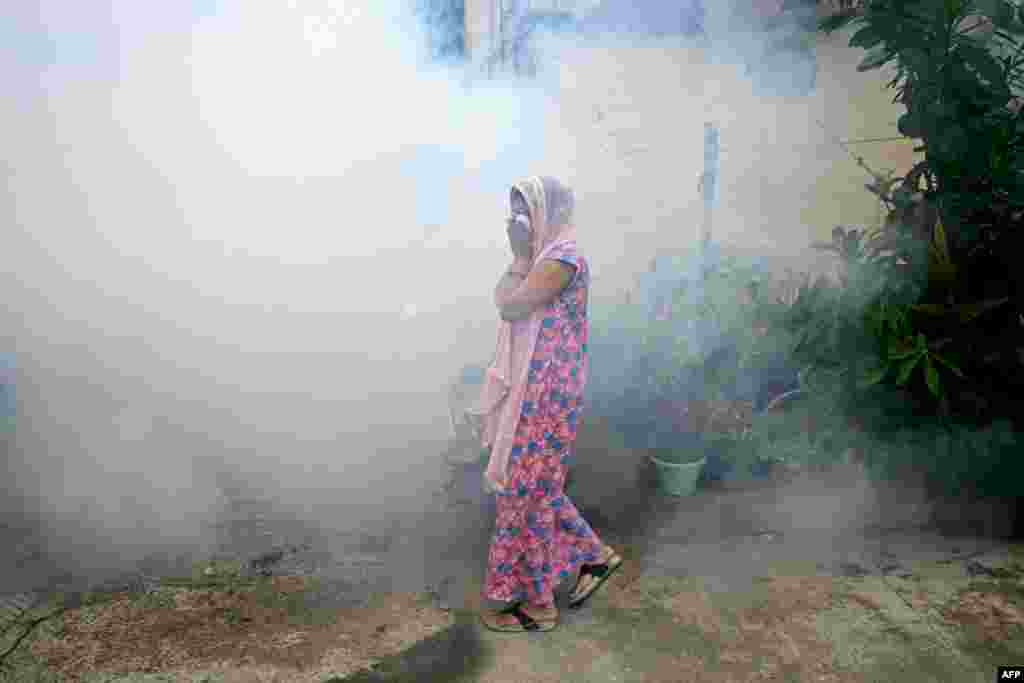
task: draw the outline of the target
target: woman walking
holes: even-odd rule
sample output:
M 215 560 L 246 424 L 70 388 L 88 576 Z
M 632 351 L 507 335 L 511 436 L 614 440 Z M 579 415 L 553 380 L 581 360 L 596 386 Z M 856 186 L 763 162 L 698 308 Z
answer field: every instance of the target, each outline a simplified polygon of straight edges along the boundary
M 488 369 L 481 398 L 482 441 L 489 454 L 484 486 L 496 496 L 497 522 L 489 553 L 483 598 L 505 604 L 502 609 L 483 611 L 482 621 L 490 629 L 502 631 L 543 631 L 555 628 L 558 618 L 553 589 L 578 570 L 579 579 L 570 597 L 569 607 L 580 607 L 623 562 L 613 549 L 604 545 L 562 490 L 583 415 L 583 394 L 587 373 L 587 312 L 590 275 L 587 262 L 577 251 L 573 221 L 573 192 L 553 178 L 533 177 L 515 185 L 510 194 L 511 212 L 507 229 L 514 260 L 497 284 L 494 299 L 501 317 L 495 360 Z

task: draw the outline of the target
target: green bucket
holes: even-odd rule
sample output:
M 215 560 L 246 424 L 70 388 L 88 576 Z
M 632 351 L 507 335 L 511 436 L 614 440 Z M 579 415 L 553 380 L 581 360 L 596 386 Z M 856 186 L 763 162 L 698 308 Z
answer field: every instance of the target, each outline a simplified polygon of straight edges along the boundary
M 698 480 L 707 458 L 702 458 L 696 462 L 684 463 L 673 463 L 664 461 L 651 454 L 649 457 L 654 467 L 657 483 L 659 490 L 669 495 L 680 497 L 692 495 L 696 492 Z

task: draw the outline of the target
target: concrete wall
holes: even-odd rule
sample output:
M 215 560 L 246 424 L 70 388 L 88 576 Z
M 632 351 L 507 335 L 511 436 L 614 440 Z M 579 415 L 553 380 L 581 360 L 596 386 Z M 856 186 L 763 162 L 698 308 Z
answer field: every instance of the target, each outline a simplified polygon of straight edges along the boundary
M 878 221 L 880 205 L 862 186 L 870 179 L 832 139 L 897 136 L 895 123 L 901 110 L 885 87 L 889 74 L 855 72 L 863 51 L 847 48 L 844 36 L 822 39 L 817 47 L 818 69 L 817 91 L 809 97 L 765 98 L 754 96 L 749 80 L 736 68 L 707 65 L 700 49 L 681 46 L 678 40 L 645 41 L 643 45 L 579 45 L 561 55 L 560 93 L 550 119 L 545 170 L 571 179 L 579 197 L 579 224 L 596 269 L 639 271 L 659 249 L 684 247 L 694 242 L 702 216 L 697 181 L 703 165 L 703 127 L 705 120 L 717 120 L 722 133 L 720 201 L 714 220 L 715 239 L 790 256 L 805 253 L 808 242 L 826 238 L 836 224 L 863 224 Z M 874 169 L 907 170 L 915 158 L 909 142 L 862 144 L 855 148 Z
M 779 254 L 779 258 L 822 262 L 806 249 L 811 241 L 827 239 L 834 225 L 874 224 L 881 218 L 881 206 L 862 186 L 871 179 L 834 140 L 898 137 L 895 123 L 903 108 L 891 102 L 893 93 L 885 88 L 891 72 L 857 73 L 863 51 L 847 47 L 848 33 L 817 39 L 817 90 L 807 97 L 761 97 L 754 94 L 750 80 L 738 68 L 709 65 L 702 50 L 684 45 L 682 38 L 628 38 L 617 42 L 581 42 L 559 52 L 559 90 L 549 116 L 543 172 L 561 175 L 573 182 L 579 199 L 579 222 L 596 270 L 615 270 L 604 282 L 625 281 L 644 266 L 658 250 L 689 246 L 696 237 L 702 214 L 697 182 L 703 163 L 703 124 L 714 120 L 721 130 L 721 177 L 713 227 L 715 239 Z M 466 0 L 467 50 L 476 59 L 488 50 L 502 4 L 500 0 Z M 863 143 L 852 147 L 875 170 L 907 171 L 917 157 L 909 141 Z

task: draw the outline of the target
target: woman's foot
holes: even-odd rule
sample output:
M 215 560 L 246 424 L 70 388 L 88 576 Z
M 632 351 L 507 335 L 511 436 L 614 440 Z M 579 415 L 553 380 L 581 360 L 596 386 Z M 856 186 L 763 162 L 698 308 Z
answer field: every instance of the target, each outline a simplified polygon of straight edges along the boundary
M 481 617 L 485 626 L 495 631 L 510 632 L 551 631 L 557 624 L 559 613 L 556 607 L 552 604 L 539 606 L 522 603 L 515 603 L 500 610 L 484 612 Z
M 585 564 L 581 566 L 579 577 L 569 599 L 570 607 L 579 607 L 601 586 L 622 563 L 622 558 L 609 546 L 604 546 L 597 562 L 592 564 Z
M 550 622 L 557 621 L 559 613 L 553 602 L 547 605 L 524 605 L 524 612 L 533 619 L 539 622 Z
M 581 572 L 577 582 L 570 596 L 570 602 L 576 601 L 580 595 L 591 589 L 597 578 L 591 574 Z M 596 565 L 606 565 L 615 555 L 615 551 L 609 546 L 604 546 L 597 562 Z M 585 566 L 595 566 L 593 565 L 582 565 Z

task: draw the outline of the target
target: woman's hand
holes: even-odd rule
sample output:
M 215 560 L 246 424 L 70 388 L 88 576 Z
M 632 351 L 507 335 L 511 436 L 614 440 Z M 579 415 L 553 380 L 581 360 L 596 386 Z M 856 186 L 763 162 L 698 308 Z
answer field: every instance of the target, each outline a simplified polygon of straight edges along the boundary
M 505 495 L 507 488 L 505 482 L 492 480 L 486 472 L 483 475 L 483 486 L 484 492 L 488 495 Z
M 528 255 L 514 255 L 513 260 L 508 269 L 509 272 L 515 272 L 522 273 L 524 277 L 530 273 L 533 265 L 532 260 Z
M 495 289 L 494 296 L 495 305 L 501 310 L 504 302 L 517 290 L 522 287 L 526 279 L 532 268 L 532 264 L 524 258 L 516 256 L 510 265 L 502 275 L 498 282 Z
M 507 220 L 506 232 L 508 236 L 510 249 L 517 260 L 527 260 L 531 257 L 530 233 L 528 228 L 521 222 L 515 216 Z

